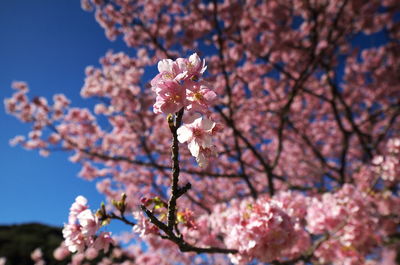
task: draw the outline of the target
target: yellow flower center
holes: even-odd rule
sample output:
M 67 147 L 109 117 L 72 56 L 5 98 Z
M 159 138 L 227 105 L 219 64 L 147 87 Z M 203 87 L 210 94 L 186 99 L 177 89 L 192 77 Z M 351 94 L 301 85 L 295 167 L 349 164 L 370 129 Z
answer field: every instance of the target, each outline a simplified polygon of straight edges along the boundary
M 179 101 L 181 97 L 178 95 L 174 95 L 172 98 L 173 102 L 175 103 L 179 102 Z
M 174 78 L 172 74 L 170 73 L 165 73 L 164 76 L 164 78 L 171 79 L 172 80 Z
M 195 100 L 199 100 L 203 99 L 203 95 L 201 93 L 197 92 L 196 93 L 195 92 L 193 96 Z

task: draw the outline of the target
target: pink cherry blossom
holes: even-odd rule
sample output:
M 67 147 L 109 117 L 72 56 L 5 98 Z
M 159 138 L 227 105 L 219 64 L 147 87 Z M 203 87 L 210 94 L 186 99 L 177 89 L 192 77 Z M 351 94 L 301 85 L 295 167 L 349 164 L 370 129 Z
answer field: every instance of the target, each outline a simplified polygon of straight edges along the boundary
M 190 56 L 189 59 L 183 58 L 179 58 L 174 61 L 171 59 L 164 59 L 158 62 L 158 68 L 159 74 L 154 77 L 150 82 L 152 89 L 156 94 L 156 102 L 153 107 L 154 109 L 154 113 L 165 113 L 167 114 L 176 112 L 187 105 L 188 110 L 195 111 L 199 111 L 203 112 L 207 110 L 208 105 L 216 98 L 216 94 L 202 83 L 198 84 L 192 80 L 197 81 L 206 69 L 205 60 L 201 61 L 196 53 Z
M 125 217 L 130 221 L 126 232 L 113 238 L 122 245 L 135 244 L 124 249 L 131 259 L 127 264 L 205 264 L 258 263 L 359 265 L 395 264 L 400 217 L 399 184 L 399 98 L 400 40 L 399 0 L 355 0 L 307 1 L 302 0 L 238 1 L 166 1 L 82 0 L 82 7 L 92 13 L 110 40 L 119 37 L 131 48 L 129 52 L 108 52 L 86 69 L 81 95 L 95 102 L 92 109 L 75 107 L 62 93 L 50 98 L 35 96 L 41 87 L 28 88 L 25 82 L 13 82 L 13 96 L 4 100 L 6 112 L 29 126 L 26 132 L 9 142 L 47 156 L 57 149 L 71 153 L 70 162 L 81 164 L 80 176 L 87 180 L 96 180 L 96 187 L 105 197 L 107 212 L 116 210 L 113 203 L 126 193 Z M 97 242 L 97 247 L 106 248 L 111 237 L 96 230 L 98 221 L 84 199 L 77 199 L 70 212 L 70 218 L 63 230 L 65 240 L 64 247 L 76 252 L 71 264 L 81 264 Z M 137 207 L 143 204 L 163 222 L 167 223 L 168 207 L 162 204 L 163 212 L 140 198 L 158 198 L 167 204 L 176 196 L 176 220 L 170 224 L 176 237 L 174 242 Z M 195 251 L 181 252 L 176 242 L 181 240 L 198 248 L 222 248 L 231 253 L 204 253 L 196 256 Z M 171 163 L 171 143 L 177 138 L 189 147 L 180 148 Z M 118 264 L 110 253 L 99 264 Z M 181 128 L 173 128 L 171 121 L 178 122 Z
M 188 142 L 188 147 L 191 153 L 196 159 L 200 166 L 204 167 L 207 163 L 207 159 L 215 153 L 215 148 L 212 142 L 212 138 L 213 130 L 216 124 L 216 123 L 207 118 L 199 117 L 189 124 L 182 125 L 177 131 L 178 139 L 180 143 Z
M 101 226 L 98 216 L 89 209 L 87 205 L 87 199 L 82 196 L 78 196 L 70 209 L 69 223 L 64 225 L 62 232 L 65 240 L 58 251 L 54 253 L 60 259 L 65 256 L 64 250 L 67 248 L 71 252 L 83 253 L 88 248 L 92 247 L 98 250 L 104 250 L 107 252 L 110 244 L 114 244 L 110 232 L 101 232 L 98 236 L 97 233 Z
M 81 226 L 81 230 L 82 234 L 88 237 L 95 235 L 100 226 L 99 221 L 96 215 L 93 214 L 90 209 L 87 209 L 83 211 L 77 216 L 78 221 Z
M 374 157 L 372 161 L 373 165 L 375 165 L 374 172 L 380 176 L 383 180 L 392 183 L 399 179 L 400 173 L 400 163 L 399 159 L 400 155 L 400 138 L 393 138 L 388 141 L 386 148 L 386 152 L 385 156 L 379 155 Z
M 234 248 L 239 250 L 239 255 L 231 255 L 231 261 L 236 264 L 242 264 L 256 258 L 263 262 L 269 262 L 278 258 L 283 251 L 291 247 L 296 240 L 296 234 L 294 228 L 294 222 L 284 210 L 281 204 L 275 201 L 266 199 L 260 199 L 253 203 L 250 201 L 243 201 L 240 206 L 239 211 L 230 211 L 227 215 L 226 226 L 225 230 L 226 236 L 225 242 L 228 247 Z
M 86 259 L 91 260 L 95 259 L 98 255 L 98 252 L 96 248 L 91 247 L 87 249 L 86 248 L 85 255 Z
M 43 254 L 41 249 L 40 248 L 36 248 L 31 254 L 31 258 L 35 263 L 35 265 L 44 265 L 45 263 L 43 259 Z
M 86 198 L 82 196 L 78 196 L 73 204 L 71 205 L 69 217 L 69 223 L 75 223 L 79 214 L 87 209 L 88 209 L 87 203 L 87 199 Z
M 184 59 L 178 60 L 178 63 L 182 69 L 184 69 L 187 73 L 186 75 L 188 79 L 198 80 L 200 78 L 207 68 L 205 64 L 205 60 L 202 61 L 196 52 L 187 59 Z
M 187 74 L 187 71 L 183 70 L 179 62 L 181 58 L 174 62 L 174 61 L 170 59 L 166 59 L 162 60 L 158 63 L 158 70 L 160 74 L 160 77 L 162 77 L 162 80 L 174 80 L 178 82 L 185 78 Z M 156 81 L 159 78 L 155 78 Z M 154 85 L 154 80 L 153 83 Z
M 108 252 L 110 245 L 114 245 L 115 244 L 114 241 L 111 236 L 111 233 L 107 232 L 101 232 L 97 237 L 95 241 L 94 242 L 93 247 L 97 250 L 104 250 L 104 252 Z
M 164 81 L 159 83 L 156 89 L 157 94 L 156 101 L 153 107 L 154 109 L 154 113 L 174 113 L 178 111 L 185 106 L 186 98 L 186 91 L 178 82 L 174 81 Z
M 142 237 L 146 237 L 146 236 L 159 233 L 159 229 L 153 224 L 144 216 L 142 212 L 139 212 L 137 211 L 133 213 L 133 215 L 137 221 L 136 225 L 132 228 L 134 232 L 139 234 L 141 238 Z
M 186 92 L 187 96 L 187 104 L 186 109 L 190 111 L 195 111 L 203 113 L 209 112 L 209 109 L 215 101 L 217 97 L 217 95 L 214 91 L 209 88 L 208 84 L 201 82 L 186 81 L 185 85 L 187 88 Z
M 84 251 L 86 244 L 85 242 L 86 240 L 85 236 L 82 234 L 81 230 L 81 226 L 77 224 L 66 224 L 65 223 L 63 231 L 62 229 L 63 236 L 65 240 L 65 244 L 69 251 L 72 252 L 76 252 L 76 251 L 80 252 Z
M 67 248 L 64 242 L 61 245 L 54 250 L 53 255 L 56 260 L 60 260 L 60 261 L 64 259 L 70 255 L 70 250 L 69 252 L 68 246 Z

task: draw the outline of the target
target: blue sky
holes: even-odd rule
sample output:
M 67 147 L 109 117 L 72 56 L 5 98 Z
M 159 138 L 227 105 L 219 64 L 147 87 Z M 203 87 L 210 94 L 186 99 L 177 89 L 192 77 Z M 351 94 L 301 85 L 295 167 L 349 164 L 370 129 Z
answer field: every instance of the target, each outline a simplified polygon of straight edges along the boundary
M 28 222 L 39 222 L 60 226 L 67 221 L 68 210 L 77 195 L 81 194 L 87 197 L 92 209 L 96 208 L 103 199 L 98 193 L 93 182 L 87 182 L 76 176 L 81 166 L 69 162 L 67 153 L 57 153 L 43 159 L 36 151 L 27 151 L 19 147 L 11 147 L 8 141 L 17 134 L 26 134 L 29 130 L 30 126 L 5 113 L 3 99 L 11 96 L 13 91 L 10 86 L 12 81 L 27 81 L 30 87 L 30 96 L 46 96 L 49 100 L 53 94 L 62 92 L 70 98 L 73 106 L 85 106 L 89 101 L 80 98 L 79 94 L 85 77 L 84 70 L 87 65 L 98 65 L 98 60 L 110 49 L 117 51 L 124 50 L 130 52 L 121 41 L 111 42 L 107 40 L 102 29 L 96 22 L 92 13 L 87 13 L 81 9 L 79 0 L 11 0 L 3 1 L 0 10 L 0 96 L 1 100 L 0 119 L 0 224 L 8 224 Z

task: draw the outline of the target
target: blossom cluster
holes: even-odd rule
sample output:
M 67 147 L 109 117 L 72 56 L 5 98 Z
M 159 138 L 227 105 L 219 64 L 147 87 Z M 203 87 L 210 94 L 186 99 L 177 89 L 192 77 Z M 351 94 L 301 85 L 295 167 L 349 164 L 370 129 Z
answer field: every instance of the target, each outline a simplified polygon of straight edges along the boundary
M 154 110 L 155 113 L 174 113 L 185 107 L 188 110 L 195 110 L 201 112 L 207 112 L 209 105 L 215 100 L 216 96 L 215 92 L 210 89 L 208 84 L 203 80 L 199 80 L 206 69 L 205 60 L 201 61 L 198 55 L 194 52 L 188 59 L 184 58 L 179 58 L 174 61 L 170 59 L 161 60 L 158 64 L 158 68 L 159 74 L 154 77 L 151 82 L 152 90 L 157 94 Z
M 395 231 L 398 218 L 383 218 L 379 221 L 379 216 L 385 216 L 390 212 L 396 215 L 400 212 L 399 200 L 388 195 L 373 195 L 358 191 L 355 185 L 345 184 L 342 188 L 333 193 L 329 192 L 308 197 L 299 192 L 289 191 L 280 191 L 271 198 L 264 196 L 255 200 L 250 198 L 232 201 L 228 204 L 220 204 L 216 205 L 211 216 L 203 226 L 210 228 L 211 234 L 218 235 L 208 242 L 212 245 L 217 245 L 218 238 L 223 238 L 224 245 L 229 248 L 238 249 L 238 253 L 230 256 L 231 262 L 235 264 L 246 264 L 255 259 L 261 262 L 283 261 L 287 259 L 294 259 L 307 255 L 311 249 L 315 256 L 321 264 L 364 264 L 366 255 Z M 316 244 L 313 238 L 320 238 L 320 243 Z
M 88 109 L 71 108 L 68 98 L 56 94 L 53 105 L 43 97 L 27 98 L 27 84 L 20 82 L 12 84 L 16 91 L 12 98 L 5 100 L 6 110 L 23 122 L 32 123 L 32 130 L 25 136 L 18 136 L 10 142 L 47 155 L 53 150 L 70 150 L 75 152 L 70 161 L 82 163 L 81 176 L 89 180 L 101 178 L 96 187 L 110 202 L 125 191 L 128 197 L 126 213 L 135 216 L 134 233 L 126 233 L 126 237 L 138 244 L 135 249 L 129 249 L 136 264 L 231 264 L 225 255 L 198 255 L 196 260 L 193 253 L 180 253 L 175 243 L 163 239 L 162 233 L 143 213 L 134 211 L 140 197 L 153 194 L 166 202 L 171 181 L 169 169 L 171 136 L 160 113 L 176 115 L 184 111 L 183 124 L 176 132 L 179 142 L 188 144 L 188 151 L 179 152 L 180 183 L 190 182 L 193 187 L 180 198 L 176 215 L 178 231 L 187 243 L 200 247 L 232 248 L 240 252 L 229 257 L 236 263 L 280 262 L 284 264 L 396 264 L 400 218 L 399 176 L 400 128 L 398 105 L 400 88 L 399 83 L 400 55 L 398 41 L 400 34 L 398 17 L 400 2 L 395 0 L 372 1 L 346 0 L 318 1 L 291 0 L 251 1 L 172 1 L 82 0 L 83 9 L 94 11 L 95 18 L 111 40 L 121 34 L 125 43 L 136 51 L 136 55 L 109 52 L 100 61 L 100 66 L 88 67 L 81 96 L 99 100 L 92 115 Z M 85 227 L 99 222 L 88 210 L 85 202 L 76 206 L 66 232 L 71 239 L 54 253 L 61 259 L 69 249 L 77 249 L 72 265 L 94 256 L 96 236 Z M 207 64 L 195 54 L 187 58 L 161 60 L 158 64 L 159 73 L 151 82 L 152 89 L 142 89 L 146 69 L 162 58 L 175 58 L 194 48 L 206 48 Z M 212 142 L 218 137 L 218 156 L 207 169 L 199 170 L 187 159 L 192 154 L 203 167 L 217 151 Z M 353 35 L 366 39 L 386 37 L 376 45 L 355 45 Z M 165 222 L 166 206 L 156 209 L 144 203 L 160 221 Z M 216 112 L 211 114 L 210 107 L 217 97 L 221 99 Z M 212 76 L 212 89 L 203 76 L 206 69 Z M 217 134 L 222 127 L 214 121 L 223 121 L 226 129 Z M 79 253 L 80 243 L 86 250 Z M 180 213 L 178 209 L 191 210 Z
M 374 213 L 374 208 L 370 197 L 365 193 L 358 191 L 353 185 L 345 184 L 342 188 L 335 193 L 325 193 L 320 197 L 314 197 L 310 202 L 306 218 L 307 222 L 307 230 L 312 234 L 318 234 L 329 233 L 332 238 L 328 240 L 314 253 L 322 263 L 327 262 L 332 262 L 335 264 L 340 264 L 338 257 L 342 257 L 343 260 L 347 260 L 348 264 L 358 264 L 351 261 L 360 261 L 367 252 L 375 245 L 379 242 L 378 229 L 378 219 Z
M 394 183 L 399 180 L 400 176 L 400 163 L 399 159 L 400 153 L 400 138 L 394 138 L 389 140 L 386 146 L 387 153 L 384 157 L 383 155 L 375 156 L 373 160 L 373 164 L 377 167 L 374 168 L 375 173 L 379 174 L 381 178 L 385 181 Z
M 182 109 L 190 112 L 190 117 L 184 120 L 186 124 L 182 125 L 177 132 L 179 142 L 183 143 L 187 142 L 192 156 L 196 157 L 199 166 L 203 167 L 207 166 L 208 158 L 216 154 L 215 147 L 212 143 L 212 135 L 216 133 L 220 127 L 213 121 L 209 117 L 209 107 L 215 102 L 217 95 L 201 77 L 206 69 L 205 60 L 202 61 L 195 52 L 188 59 L 184 58 L 179 58 L 175 60 L 167 59 L 159 61 L 158 66 L 159 73 L 152 79 L 151 84 L 152 89 L 156 94 L 156 101 L 153 107 L 155 113 L 173 114 Z M 202 113 L 206 117 L 201 116 Z
M 243 200 L 240 202 L 235 202 L 226 209 L 222 210 L 222 214 L 217 214 L 214 226 L 225 236 L 224 241 L 227 247 L 239 250 L 239 254 L 230 255 L 231 261 L 236 264 L 245 264 L 255 258 L 262 262 L 270 262 L 277 259 L 285 252 L 290 250 L 297 240 L 297 233 L 295 229 L 295 219 L 290 216 L 283 207 L 282 203 L 276 200 L 263 197 L 255 201 L 249 200 Z M 222 209 L 214 209 L 219 211 Z
M 65 240 L 65 245 L 70 252 L 83 252 L 87 248 L 91 247 L 97 250 L 101 250 L 108 251 L 110 244 L 113 244 L 113 240 L 109 232 L 102 232 L 98 235 L 95 235 L 102 225 L 99 219 L 87 206 L 87 199 L 82 196 L 78 196 L 70 209 L 69 220 L 67 224 L 65 224 L 62 232 Z

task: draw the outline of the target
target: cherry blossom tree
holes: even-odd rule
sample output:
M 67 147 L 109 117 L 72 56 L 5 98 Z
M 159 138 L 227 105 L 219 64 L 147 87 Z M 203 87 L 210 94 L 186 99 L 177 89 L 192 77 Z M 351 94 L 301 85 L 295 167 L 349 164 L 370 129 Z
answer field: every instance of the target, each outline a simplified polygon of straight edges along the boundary
M 83 165 L 79 175 L 86 180 L 98 179 L 97 189 L 105 195 L 107 203 L 91 210 L 84 196 L 79 196 L 72 205 L 68 221 L 63 230 L 65 241 L 55 253 L 60 260 L 70 251 L 76 253 L 71 264 L 79 264 L 118 243 L 132 240 L 137 243 L 123 250 L 130 253 L 132 260 L 123 264 L 368 264 L 395 264 L 400 244 L 400 202 L 399 191 L 400 169 L 400 2 L 395 0 L 330 0 L 210 1 L 82 0 L 82 8 L 92 13 L 111 41 L 121 36 L 134 55 L 108 52 L 100 61 L 101 68 L 87 67 L 85 83 L 81 91 L 81 97 L 99 99 L 93 110 L 72 107 L 69 100 L 62 94 L 55 95 L 51 103 L 44 97 L 28 98 L 28 85 L 21 81 L 12 84 L 16 92 L 5 103 L 7 111 L 33 127 L 27 136 L 16 136 L 10 143 L 34 150 L 45 156 L 60 148 L 71 153 L 70 161 Z M 119 236 L 103 229 L 111 222 L 124 222 L 129 232 Z M 158 68 L 158 74 L 150 77 L 146 72 Z M 101 264 L 119 264 L 110 259 L 103 260 Z M 138 246 L 138 242 L 146 243 L 146 250 Z M 377 37 L 382 43 L 370 45 Z

